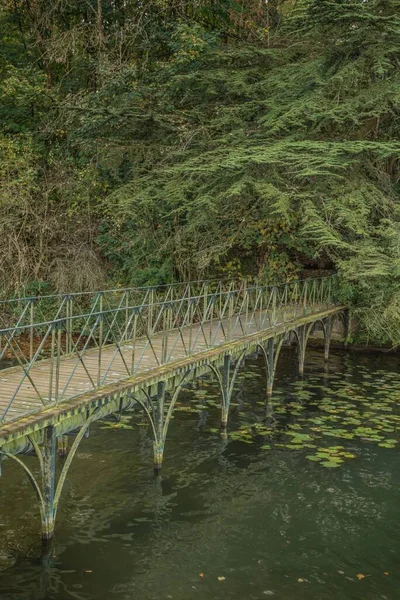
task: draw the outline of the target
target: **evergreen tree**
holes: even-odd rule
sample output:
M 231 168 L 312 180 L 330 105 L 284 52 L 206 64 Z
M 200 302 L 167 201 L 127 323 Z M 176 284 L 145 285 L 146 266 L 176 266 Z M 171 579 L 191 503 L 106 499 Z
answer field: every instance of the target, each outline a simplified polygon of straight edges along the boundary
M 172 279 L 231 274 L 252 275 L 271 281 L 311 273 L 340 271 L 342 300 L 351 303 L 361 320 L 364 338 L 395 344 L 400 343 L 400 319 L 399 98 L 400 0 L 181 0 L 155 0 L 109 3 L 99 0 L 73 4 L 60 2 L 50 11 L 38 0 L 29 11 L 23 2 L 5 6 L 0 23 L 12 31 L 1 59 L 2 126 L 5 145 L 22 144 L 21 160 L 30 160 L 29 207 L 34 211 L 46 180 L 57 180 L 46 193 L 56 215 L 66 214 L 83 223 L 78 235 L 71 239 L 71 247 L 82 236 L 96 277 L 79 282 L 82 287 L 93 283 L 107 264 L 108 275 L 123 283 L 155 283 Z M 49 265 L 57 264 L 57 243 L 66 236 L 65 229 L 58 227 L 41 262 L 23 272 L 25 279 L 49 279 Z M 77 286 L 72 277 L 53 275 L 53 286 Z M 25 236 L 25 248 L 40 247 L 40 235 Z M 58 273 L 67 272 L 68 260 Z M 82 231 L 90 231 L 90 243 Z

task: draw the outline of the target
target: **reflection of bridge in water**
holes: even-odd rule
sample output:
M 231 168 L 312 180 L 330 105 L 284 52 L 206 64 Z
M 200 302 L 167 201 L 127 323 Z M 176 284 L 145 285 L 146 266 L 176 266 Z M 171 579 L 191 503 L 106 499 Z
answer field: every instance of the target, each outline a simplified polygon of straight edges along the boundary
M 221 393 L 221 427 L 226 429 L 234 384 L 240 367 L 246 355 L 260 350 L 265 357 L 267 374 L 267 395 L 271 394 L 279 352 L 286 338 L 292 337 L 297 341 L 299 373 L 303 373 L 307 341 L 312 329 L 319 324 L 324 334 L 325 357 L 327 361 L 334 318 L 342 316 L 348 329 L 348 316 L 345 307 L 336 303 L 336 276 L 327 278 L 311 279 L 272 286 L 250 284 L 243 280 L 224 282 L 192 282 L 159 287 L 101 291 L 95 293 L 20 299 L 0 302 L 0 362 L 10 358 L 15 366 L 0 370 L 0 459 L 9 458 L 17 462 L 26 473 L 37 495 L 41 516 L 43 538 L 52 538 L 59 499 L 68 470 L 79 444 L 92 422 L 112 414 L 117 416 L 135 404 L 140 405 L 148 417 L 154 439 L 154 467 L 161 468 L 168 427 L 181 387 L 212 370 L 218 382 Z M 57 446 L 70 431 L 76 435 L 57 479 L 55 466 Z M 40 465 L 41 479 L 36 478 L 17 454 L 35 451 Z

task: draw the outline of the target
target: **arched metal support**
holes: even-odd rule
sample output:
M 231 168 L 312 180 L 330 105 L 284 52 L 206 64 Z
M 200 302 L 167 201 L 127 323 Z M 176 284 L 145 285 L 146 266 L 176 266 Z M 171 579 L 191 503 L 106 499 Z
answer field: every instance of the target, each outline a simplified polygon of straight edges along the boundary
M 43 441 L 40 446 L 33 436 L 27 436 L 36 453 L 39 462 L 41 478 L 40 477 L 39 482 L 32 472 L 22 460 L 14 455 L 0 450 L 0 454 L 15 461 L 24 471 L 28 478 L 35 492 L 38 502 L 40 512 L 41 520 L 42 537 L 43 541 L 48 541 L 53 537 L 56 517 L 60 498 L 68 471 L 80 443 L 94 416 L 90 415 L 82 426 L 73 443 L 59 475 L 58 481 L 56 481 L 56 470 L 55 465 L 57 449 L 57 440 L 55 427 L 51 426 L 46 427 L 43 432 Z
M 326 364 L 329 359 L 330 346 L 334 321 L 333 317 L 328 317 L 322 320 L 322 326 L 324 334 L 324 358 Z
M 314 323 L 303 325 L 294 330 L 295 336 L 297 340 L 298 352 L 298 372 L 300 376 L 304 376 L 305 353 L 309 336 Z
M 135 399 L 145 412 L 150 422 L 154 439 L 153 443 L 154 463 L 154 471 L 159 472 L 162 467 L 165 444 L 169 425 L 173 412 L 174 408 L 180 392 L 186 381 L 189 371 L 184 376 L 177 387 L 174 389 L 167 408 L 167 401 L 166 386 L 165 382 L 159 382 L 157 388 L 157 394 L 154 400 L 145 392 L 146 397 L 145 401 L 135 397 Z
M 267 375 L 267 398 L 271 396 L 273 391 L 273 387 L 278 359 L 283 345 L 285 335 L 280 335 L 276 337 L 268 339 L 265 345 L 259 345 L 265 360 Z
M 212 364 L 208 365 L 215 374 L 218 381 L 221 393 L 221 428 L 226 429 L 228 424 L 229 412 L 233 391 L 237 376 L 242 363 L 248 351 L 245 349 L 240 355 L 236 363 L 233 373 L 231 373 L 232 361 L 232 357 L 228 354 L 224 356 L 224 360 L 222 372 L 214 365 Z

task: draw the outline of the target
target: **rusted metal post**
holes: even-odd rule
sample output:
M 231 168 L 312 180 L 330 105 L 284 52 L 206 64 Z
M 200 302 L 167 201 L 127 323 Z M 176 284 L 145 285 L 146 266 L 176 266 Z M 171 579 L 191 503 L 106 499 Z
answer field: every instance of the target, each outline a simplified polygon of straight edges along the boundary
M 215 297 L 213 293 L 211 296 L 210 294 L 210 309 L 209 330 L 209 341 L 208 345 L 210 346 L 212 345 L 213 337 L 214 317 L 214 309 Z
M 190 298 L 189 296 L 188 303 L 188 307 L 189 329 L 189 341 L 188 343 L 189 355 L 191 355 L 193 351 L 192 345 L 193 335 L 193 326 L 194 314 L 193 305 L 194 301 L 191 296 Z
M 121 342 L 126 341 L 124 342 L 128 341 L 128 333 L 129 313 L 129 292 L 127 289 L 125 292 L 125 319 L 124 328 L 123 326 L 122 330 L 124 333 L 124 339 L 121 340 Z
M 267 380 L 267 397 L 270 397 L 272 395 L 273 387 L 275 372 L 275 340 L 271 337 L 266 344 Z
M 157 403 L 155 413 L 155 428 L 156 438 L 153 443 L 154 457 L 154 468 L 155 472 L 159 472 L 162 467 L 164 448 L 165 441 L 164 436 L 164 421 L 165 399 L 166 391 L 165 386 L 165 382 L 159 382 L 157 388 Z
M 99 385 L 101 384 L 102 366 L 102 350 L 104 342 L 104 324 L 103 305 L 103 292 L 99 292 L 99 323 L 98 346 L 99 349 L 98 354 L 97 377 L 97 384 Z
M 329 359 L 330 344 L 331 340 L 333 325 L 333 320 L 330 316 L 329 318 L 327 318 L 324 324 L 324 359 L 325 363 L 327 363 Z
M 132 330 L 132 334 L 131 341 L 132 345 L 131 360 L 131 372 L 132 376 L 134 374 L 135 366 L 136 343 L 137 332 L 138 314 L 138 309 L 134 309 L 133 325 Z
M 33 297 L 30 301 L 30 354 L 29 359 L 31 362 L 34 355 L 34 331 L 33 327 L 34 321 L 34 300 Z
M 277 288 L 278 287 L 274 286 L 272 292 L 272 326 L 275 326 L 277 323 L 277 311 L 276 313 L 277 305 Z
M 56 434 L 54 426 L 49 426 L 44 429 L 43 440 L 43 467 L 42 471 L 43 483 L 43 511 L 41 516 L 42 534 L 42 539 L 47 540 L 52 539 L 54 532 L 55 518 L 54 505 L 55 483 L 55 470 L 56 448 Z
M 148 314 L 147 333 L 149 338 L 151 338 L 153 331 L 153 314 L 154 306 L 153 308 L 154 302 L 154 288 L 151 288 L 150 291 L 149 295 L 148 308 Z
M 53 398 L 53 378 L 54 374 L 55 354 L 55 327 L 54 322 L 51 326 L 51 355 L 49 367 L 49 403 L 51 403 Z
M 230 379 L 231 355 L 225 355 L 222 373 L 222 396 L 221 419 L 221 429 L 226 429 L 227 428 L 229 412 L 230 402 Z
M 69 295 L 66 299 L 66 341 L 65 339 L 66 354 L 68 354 L 72 351 L 73 343 L 72 335 L 73 323 L 72 319 L 73 317 L 73 297 Z
M 55 399 L 57 403 L 59 399 L 59 387 L 60 377 L 61 355 L 62 332 L 62 324 L 60 321 L 57 325 L 57 345 L 56 364 L 56 368 L 55 391 Z
M 305 354 L 308 336 L 308 329 L 306 325 L 302 325 L 297 329 L 296 333 L 298 344 L 298 372 L 300 376 L 303 376 L 304 374 Z
M 169 321 L 168 316 L 168 311 L 167 304 L 164 304 L 162 308 L 163 312 L 162 319 L 162 328 L 163 326 L 161 345 L 161 365 L 166 363 L 167 354 L 168 332 L 168 326 Z

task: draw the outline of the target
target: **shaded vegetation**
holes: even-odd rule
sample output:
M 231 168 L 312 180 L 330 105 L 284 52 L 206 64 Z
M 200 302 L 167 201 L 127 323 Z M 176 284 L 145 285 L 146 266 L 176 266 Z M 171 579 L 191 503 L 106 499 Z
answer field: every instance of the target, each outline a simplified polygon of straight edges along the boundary
M 400 0 L 170 0 L 62 2 L 5 0 L 0 11 L 0 27 L 3 43 L 0 55 L 0 146 L 1 150 L 0 195 L 1 252 L 0 284 L 5 293 L 94 288 L 110 280 L 124 285 L 152 283 L 209 276 L 240 275 L 263 277 L 267 282 L 337 269 L 341 275 L 343 300 L 350 303 L 361 322 L 360 337 L 394 345 L 400 344 L 400 209 L 399 198 Z

